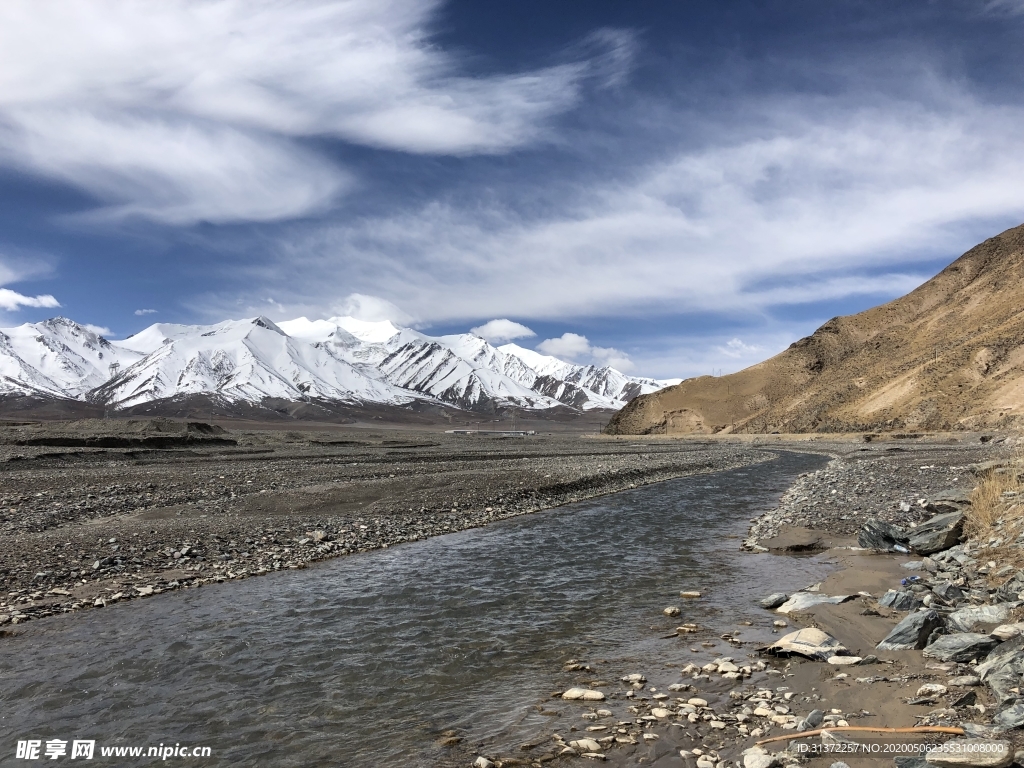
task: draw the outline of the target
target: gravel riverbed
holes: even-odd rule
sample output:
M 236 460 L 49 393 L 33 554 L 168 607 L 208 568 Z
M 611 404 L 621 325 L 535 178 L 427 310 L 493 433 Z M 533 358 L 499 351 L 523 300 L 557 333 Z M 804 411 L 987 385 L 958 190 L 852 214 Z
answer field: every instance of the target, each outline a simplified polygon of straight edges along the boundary
M 669 440 L 605 440 L 572 435 L 535 435 L 523 438 L 364 430 L 318 432 L 194 430 L 175 443 L 157 423 L 123 433 L 91 435 L 84 446 L 73 425 L 11 425 L 0 431 L 0 622 L 9 627 L 29 620 L 180 589 L 304 567 L 319 560 L 396 545 L 684 475 L 711 472 L 770 459 L 771 454 L 749 446 Z

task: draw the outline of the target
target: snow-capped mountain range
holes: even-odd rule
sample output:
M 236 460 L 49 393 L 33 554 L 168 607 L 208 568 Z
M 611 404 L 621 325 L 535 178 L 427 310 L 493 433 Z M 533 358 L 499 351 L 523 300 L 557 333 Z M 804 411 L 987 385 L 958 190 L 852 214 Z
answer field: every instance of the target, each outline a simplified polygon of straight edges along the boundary
M 420 401 L 448 405 L 467 410 L 487 410 L 503 406 L 545 410 L 563 405 L 577 410 L 618 409 L 635 397 L 679 382 L 627 376 L 613 368 L 577 365 L 512 344 L 496 347 L 477 335 L 466 334 L 432 337 L 385 321 L 369 322 L 347 317 L 311 321 L 305 318 L 275 323 L 264 317 L 207 325 L 155 324 L 122 341 L 110 341 L 71 320 L 62 317 L 0 330 L 0 395 L 28 395 L 102 403 L 117 409 L 191 395 L 215 396 L 231 403 L 261 403 L 265 400 L 328 402 L 355 406 L 366 404 L 405 406 Z

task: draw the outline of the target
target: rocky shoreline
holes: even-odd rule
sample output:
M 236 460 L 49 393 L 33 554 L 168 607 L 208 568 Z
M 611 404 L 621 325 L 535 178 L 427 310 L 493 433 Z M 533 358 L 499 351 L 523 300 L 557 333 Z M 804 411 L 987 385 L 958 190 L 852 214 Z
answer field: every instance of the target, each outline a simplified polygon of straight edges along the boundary
M 0 441 L 0 634 L 31 620 L 189 588 L 306 567 L 319 561 L 437 536 L 605 494 L 691 474 L 712 472 L 770 459 L 772 455 L 749 446 L 662 440 L 649 441 L 589 440 L 576 435 L 552 435 L 513 440 L 388 431 L 312 432 L 195 430 L 185 442 L 155 449 L 148 443 L 167 439 L 166 429 L 146 430 L 146 424 L 125 434 L 89 434 L 88 442 L 61 432 L 40 435 L 37 425 L 7 428 Z
M 750 552 L 824 558 L 839 567 L 825 581 L 793 594 L 765 594 L 762 621 L 715 628 L 683 623 L 675 633 L 683 641 L 677 672 L 634 668 L 619 676 L 594 679 L 599 665 L 588 659 L 573 660 L 564 670 L 572 684 L 542 706 L 565 718 L 563 727 L 522 747 L 522 755 L 477 753 L 475 768 L 501 768 L 585 759 L 625 766 L 684 765 L 693 768 L 770 768 L 802 764 L 864 766 L 895 758 L 898 768 L 967 765 L 1003 767 L 1024 760 L 1024 574 L 1004 545 L 1021 543 L 1024 534 L 995 520 L 993 534 L 981 542 L 962 530 L 971 492 L 980 477 L 1003 466 L 1018 440 L 998 438 L 968 443 L 920 440 L 866 447 L 838 443 L 827 447 L 835 458 L 823 469 L 800 476 L 774 509 L 753 521 L 744 547 Z M 915 734 L 835 730 L 849 727 L 915 729 Z M 665 608 L 666 616 L 679 616 L 679 604 Z M 680 594 L 681 605 L 700 596 Z M 911 540 L 925 551 L 911 552 Z

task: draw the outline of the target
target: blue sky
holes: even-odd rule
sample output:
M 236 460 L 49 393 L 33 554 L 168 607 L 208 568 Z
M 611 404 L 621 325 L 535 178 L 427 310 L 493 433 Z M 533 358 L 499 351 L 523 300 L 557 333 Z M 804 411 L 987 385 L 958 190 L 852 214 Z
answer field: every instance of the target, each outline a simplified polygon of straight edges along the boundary
M 669 377 L 735 370 L 774 354 L 833 315 L 858 311 L 910 291 L 974 243 L 1024 221 L 1024 2 L 728 2 L 532 2 L 359 0 L 161 2 L 8 0 L 0 6 L 0 326 L 63 314 L 123 337 L 155 321 L 201 323 L 264 314 L 276 320 L 353 312 L 369 319 L 389 317 L 432 333 L 460 332 L 506 318 L 534 332 L 516 341 L 587 362 L 613 362 L 636 373 Z

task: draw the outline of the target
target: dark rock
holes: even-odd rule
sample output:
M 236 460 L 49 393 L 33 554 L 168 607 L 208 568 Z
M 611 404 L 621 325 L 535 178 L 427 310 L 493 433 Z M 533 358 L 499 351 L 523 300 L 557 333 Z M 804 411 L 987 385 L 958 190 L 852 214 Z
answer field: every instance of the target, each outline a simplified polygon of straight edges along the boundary
M 915 529 L 909 539 L 910 548 L 916 553 L 927 555 L 947 549 L 957 544 L 963 532 L 964 516 L 962 512 L 956 511 L 937 515 Z
M 990 688 L 998 706 L 1003 708 L 1009 702 L 1020 698 L 1021 672 L 1021 664 L 1011 663 L 992 671 L 985 678 L 985 684 Z
M 997 714 L 993 718 L 993 725 L 1003 730 L 1015 729 L 1024 726 L 1024 701 L 1020 701 Z
M 954 661 L 960 663 L 966 663 L 985 656 L 997 645 L 998 641 L 986 634 L 972 633 L 959 633 L 942 636 L 925 648 L 923 655 L 943 661 Z
M 950 705 L 953 709 L 963 707 L 972 706 L 977 702 L 977 695 L 976 691 L 968 691 L 953 701 Z
M 797 731 L 804 731 L 816 728 L 823 722 L 824 712 L 816 709 L 811 711 L 797 726 Z
M 789 595 L 785 593 L 774 593 L 759 601 L 759 605 L 763 608 L 773 610 L 779 607 L 789 599 Z
M 961 511 L 963 507 L 971 505 L 971 489 L 951 489 L 934 494 L 925 507 L 926 510 L 935 514 L 943 514 L 953 512 Z
M 930 768 L 930 767 L 925 759 L 921 757 L 904 756 L 894 757 L 894 763 L 897 768 Z
M 879 601 L 880 606 L 888 607 L 898 611 L 908 611 L 915 610 L 922 606 L 922 601 L 918 599 L 914 593 L 904 590 L 888 590 Z
M 963 598 L 964 594 L 960 588 L 947 581 L 937 583 L 931 588 L 933 592 L 946 602 L 951 602 Z
M 894 551 L 904 553 L 909 553 L 909 538 L 904 530 L 878 519 L 869 519 L 858 533 L 858 545 L 865 548 L 882 551 Z
M 995 648 L 976 669 L 977 675 L 990 687 L 1000 707 L 1020 697 L 1013 689 L 1019 689 L 1024 668 L 1024 636 L 1018 636 Z
M 902 650 L 921 649 L 934 630 L 942 626 L 942 620 L 936 612 L 930 610 L 911 613 L 896 625 L 890 632 L 875 648 L 882 650 Z
M 995 599 L 1001 602 L 1011 602 L 1017 600 L 1017 595 L 1024 591 L 1024 571 L 1019 571 L 996 590 Z

